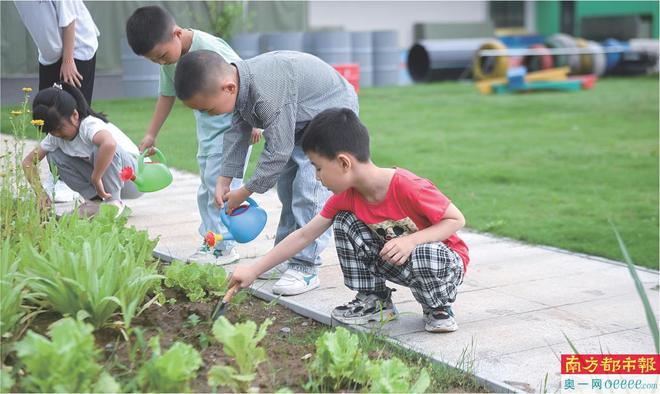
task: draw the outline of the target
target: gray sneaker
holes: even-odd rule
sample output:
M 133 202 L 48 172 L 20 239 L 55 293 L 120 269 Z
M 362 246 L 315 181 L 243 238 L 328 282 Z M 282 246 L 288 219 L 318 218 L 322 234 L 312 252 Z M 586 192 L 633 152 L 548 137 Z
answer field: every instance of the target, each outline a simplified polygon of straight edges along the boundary
M 78 206 L 78 215 L 82 218 L 90 218 L 94 216 L 98 213 L 100 209 L 101 201 L 87 200 Z
M 352 325 L 363 325 L 372 322 L 383 322 L 393 320 L 397 318 L 398 312 L 391 299 L 391 289 L 388 296 L 385 300 L 374 294 L 367 294 L 363 292 L 358 292 L 355 299 L 343 305 L 336 307 L 332 312 L 332 318 L 342 323 Z
M 451 306 L 444 306 L 433 310 L 429 310 L 424 312 L 425 328 L 426 331 L 435 333 L 452 332 L 456 331 L 458 328 Z

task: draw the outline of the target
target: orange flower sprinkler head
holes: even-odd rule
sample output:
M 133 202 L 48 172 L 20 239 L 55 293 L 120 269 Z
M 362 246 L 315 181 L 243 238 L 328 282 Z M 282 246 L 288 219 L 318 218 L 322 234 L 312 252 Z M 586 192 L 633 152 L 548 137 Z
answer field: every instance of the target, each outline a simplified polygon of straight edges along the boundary
M 222 234 L 217 234 L 210 231 L 206 234 L 205 239 L 205 243 L 210 247 L 214 247 L 215 245 L 218 241 L 222 241 L 224 238 Z
M 120 179 L 125 182 L 129 180 L 134 181 L 136 178 L 135 174 L 131 166 L 126 166 L 121 170 L 120 175 Z

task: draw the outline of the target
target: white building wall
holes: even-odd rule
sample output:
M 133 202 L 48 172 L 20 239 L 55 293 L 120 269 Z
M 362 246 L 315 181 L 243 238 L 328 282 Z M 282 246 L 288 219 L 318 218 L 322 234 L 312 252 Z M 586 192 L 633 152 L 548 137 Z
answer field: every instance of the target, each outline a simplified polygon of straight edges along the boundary
M 309 1 L 308 6 L 308 18 L 310 30 L 325 28 L 335 28 L 339 27 L 349 31 L 363 31 L 393 29 L 399 31 L 399 47 L 408 49 L 413 43 L 413 24 L 418 23 L 425 23 L 438 22 L 442 23 L 473 22 L 482 22 L 488 19 L 488 1 Z

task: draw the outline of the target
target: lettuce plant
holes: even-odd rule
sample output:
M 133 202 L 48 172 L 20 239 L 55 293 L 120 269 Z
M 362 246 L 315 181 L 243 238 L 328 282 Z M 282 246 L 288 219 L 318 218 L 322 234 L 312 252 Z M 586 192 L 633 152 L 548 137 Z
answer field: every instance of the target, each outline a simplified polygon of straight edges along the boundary
M 162 355 L 158 335 L 149 339 L 149 345 L 152 351 L 152 356 L 150 360 L 139 369 L 137 376 L 137 380 L 140 387 L 144 392 L 190 392 L 190 382 L 196 378 L 196 372 L 202 364 L 202 360 L 198 352 L 190 345 L 180 342 L 176 342 Z
M 207 300 L 212 296 L 217 297 L 221 296 L 226 292 L 228 280 L 226 272 L 223 268 L 209 264 L 189 264 L 178 261 L 174 261 L 169 266 L 164 269 L 165 278 L 164 282 L 166 286 L 172 288 L 177 287 L 183 290 L 189 300 L 194 302 Z
M 317 339 L 315 357 L 309 367 L 310 379 L 306 387 L 308 390 L 325 392 L 329 391 L 354 390 L 364 386 L 369 381 L 369 372 L 371 368 L 371 362 L 361 349 L 358 337 L 342 327 L 338 327 L 332 332 L 327 332 Z
M 273 323 L 270 319 L 265 320 L 258 329 L 256 323 L 252 321 L 233 325 L 224 317 L 220 317 L 214 324 L 212 330 L 215 337 L 223 346 L 224 353 L 233 358 L 239 369 L 226 365 L 212 367 L 208 375 L 208 382 L 211 387 L 227 386 L 236 392 L 246 392 L 250 387 L 250 383 L 255 379 L 258 365 L 266 360 L 265 349 L 257 345 L 266 336 L 268 327 Z
M 25 366 L 27 374 L 20 381 L 22 389 L 26 391 L 43 392 L 118 392 L 120 388 L 113 378 L 103 371 L 103 367 L 97 363 L 101 354 L 95 346 L 95 340 L 92 334 L 93 327 L 83 321 L 70 318 L 64 318 L 54 323 L 48 331 L 49 339 L 30 330 L 25 337 L 15 345 L 18 357 Z
M 373 364 L 369 372 L 370 377 L 369 382 L 369 392 L 376 393 L 424 393 L 430 384 L 430 378 L 428 372 L 423 368 L 416 383 L 411 385 L 411 371 L 407 365 L 398 358 L 394 357 L 390 359 L 382 360 Z

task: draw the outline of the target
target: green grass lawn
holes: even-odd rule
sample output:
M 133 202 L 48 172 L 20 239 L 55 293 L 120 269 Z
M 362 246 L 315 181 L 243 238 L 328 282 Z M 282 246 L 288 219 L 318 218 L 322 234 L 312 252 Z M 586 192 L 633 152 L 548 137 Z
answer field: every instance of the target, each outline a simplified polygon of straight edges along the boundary
M 379 165 L 404 167 L 433 181 L 465 214 L 468 227 L 534 243 L 623 260 L 608 220 L 621 232 L 635 263 L 658 269 L 658 77 L 611 78 L 599 81 L 594 90 L 574 93 L 539 93 L 523 95 L 481 96 L 471 84 L 443 83 L 391 88 L 363 89 L 360 94 L 361 117 L 371 132 L 373 160 Z M 158 142 L 173 166 L 196 172 L 194 117 L 178 103 L 160 135 Z M 155 100 L 115 100 L 94 102 L 95 109 L 103 111 L 135 141 L 139 142 L 149 121 Z M 252 155 L 252 165 L 263 146 L 261 142 Z M 6 130 L 6 108 L 3 112 L 2 130 Z

